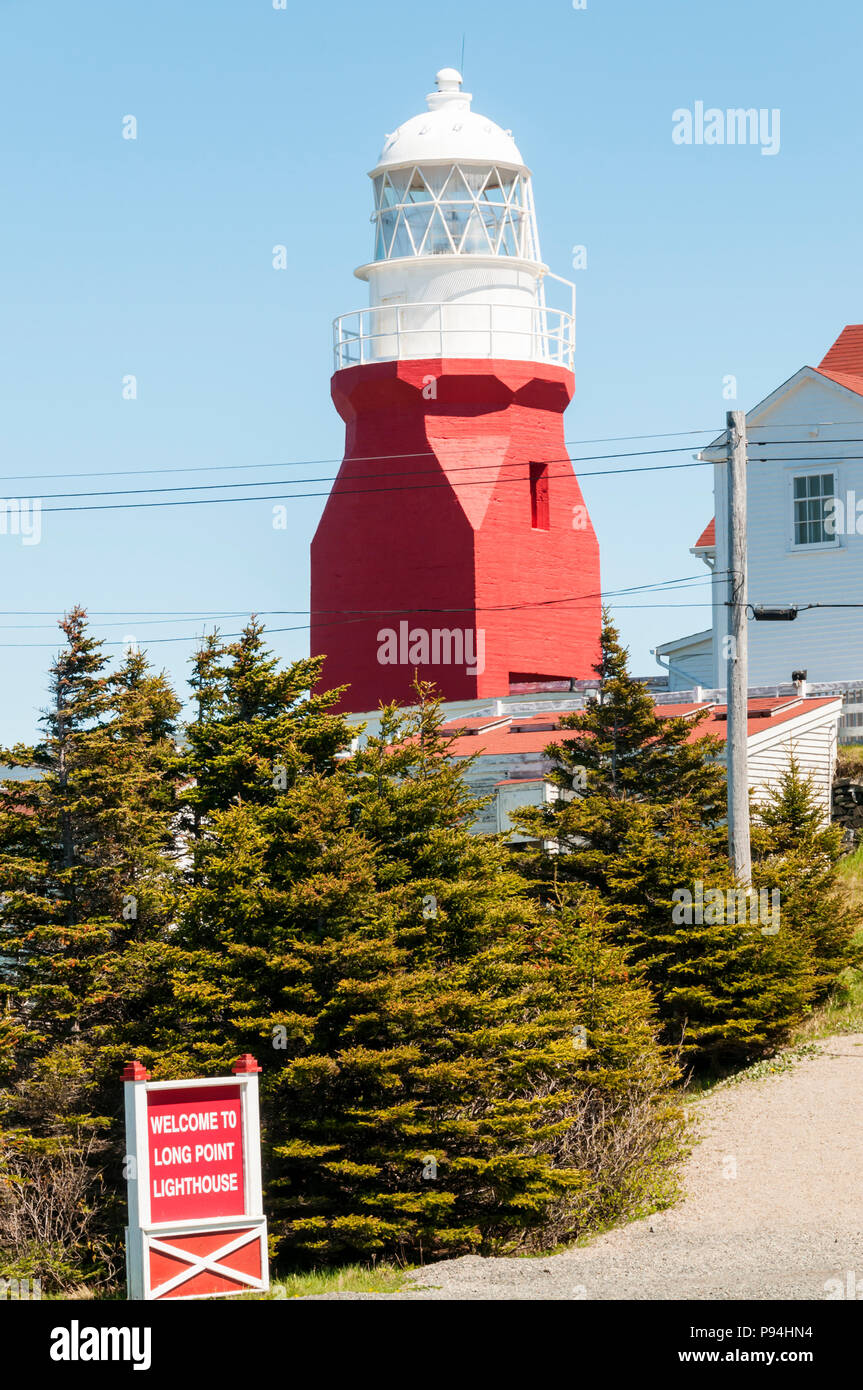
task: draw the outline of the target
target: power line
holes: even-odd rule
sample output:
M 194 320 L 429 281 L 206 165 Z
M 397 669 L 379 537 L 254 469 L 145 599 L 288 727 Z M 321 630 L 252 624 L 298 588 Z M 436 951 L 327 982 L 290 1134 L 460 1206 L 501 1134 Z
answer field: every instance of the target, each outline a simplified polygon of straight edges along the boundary
M 666 592 L 679 588 L 688 589 L 704 584 L 711 585 L 721 576 L 713 574 L 695 574 L 614 589 L 598 590 L 559 598 L 511 604 L 447 607 L 439 605 L 432 607 L 352 609 L 327 609 L 265 610 L 254 608 L 224 612 L 195 612 L 191 610 L 178 611 L 165 620 L 171 622 L 194 616 L 207 623 L 223 617 L 244 617 L 247 612 L 259 616 L 281 616 L 348 617 L 380 616 L 395 612 L 426 613 L 448 613 L 513 611 L 605 597 L 611 597 L 662 590 Z M 54 616 L 48 610 L 18 610 L 6 612 L 0 611 L 0 616 Z M 132 617 L 143 617 L 149 622 L 148 610 L 134 610 L 125 615 L 124 622 Z M 95 624 L 100 627 L 123 625 L 123 623 Z M 22 630 L 37 625 L 22 625 Z M 93 610 L 104 614 L 110 610 Z
M 229 611 L 175 610 L 107 610 L 87 609 L 88 615 L 137 617 L 141 616 L 145 617 L 198 618 L 241 617 L 250 611 L 266 612 L 306 612 L 310 610 L 258 610 L 243 608 Z M 0 610 L 0 616 L 41 616 L 56 617 L 57 608 L 46 610 Z
M 695 575 L 627 587 L 617 590 L 596 591 L 562 598 L 526 603 L 457 608 L 404 608 L 363 610 L 266 610 L 267 615 L 288 612 L 315 617 L 340 614 L 335 621 L 320 624 L 327 628 L 341 627 L 365 622 L 374 617 L 379 618 L 408 614 L 415 616 L 423 613 L 448 614 L 517 611 L 567 604 L 576 604 L 598 599 L 603 600 L 659 590 L 670 593 L 675 587 L 691 589 L 694 584 L 706 583 L 711 586 L 720 575 Z M 147 647 L 173 642 L 199 642 L 204 634 L 196 634 L 136 640 L 136 645 Z M 0 649 L 57 649 L 57 643 L 0 643 Z M 274 635 L 309 630 L 311 622 L 291 626 L 264 629 L 268 635 Z M 660 604 L 639 606 L 658 608 L 691 606 L 702 607 L 711 600 L 706 595 L 704 603 L 692 605 Z M 103 646 L 129 646 L 123 640 L 99 639 Z M 242 632 L 218 634 L 222 640 L 240 637 Z M 204 624 L 213 620 L 211 616 L 202 619 Z
M 146 469 L 114 469 L 91 471 L 68 470 L 50 473 L 28 473 L 16 475 L 0 475 L 0 482 L 63 478 L 129 477 L 205 472 L 244 471 L 267 468 L 311 467 L 342 464 L 342 456 L 316 459 L 278 460 L 270 463 L 187 466 Z M 637 441 L 701 435 L 715 436 L 717 441 L 702 446 L 706 450 L 722 447 L 721 438 L 725 430 L 716 431 L 715 426 L 698 429 L 617 436 L 610 436 L 564 441 L 566 448 L 575 448 L 590 444 Z M 434 449 L 408 453 L 382 454 L 356 456 L 351 462 L 372 462 L 433 456 Z M 693 446 L 686 445 L 679 448 L 653 451 L 639 450 L 584 457 L 586 461 L 624 457 L 654 452 L 682 452 Z M 771 446 L 782 443 L 793 444 L 863 442 L 856 439 L 780 440 L 762 441 Z M 798 427 L 802 429 L 817 429 L 834 427 L 848 422 L 802 422 Z M 771 429 L 787 429 L 787 422 L 774 425 L 765 424 L 755 427 L 759 433 Z
M 249 497 L 187 498 L 177 500 L 42 508 L 41 515 L 77 512 L 96 512 L 106 510 L 146 509 L 158 507 L 198 506 L 270 501 L 289 502 L 330 496 L 332 489 L 323 491 L 258 495 Z M 637 473 L 713 467 L 713 462 L 693 460 L 685 463 L 662 465 L 637 466 L 609 471 L 600 470 L 575 473 L 569 471 L 549 475 L 550 480 L 568 478 L 578 480 L 588 477 L 608 477 Z M 445 479 L 441 482 L 407 486 L 368 488 L 338 488 L 337 497 L 386 493 L 419 491 L 440 488 L 451 488 L 452 484 Z M 459 483 L 459 487 L 488 486 L 488 478 Z M 527 480 L 524 474 L 519 477 L 497 479 L 498 483 L 517 483 L 523 485 Z M 483 468 L 497 465 L 466 465 L 463 471 L 476 472 Z M 573 462 L 569 458 L 542 462 Z M 295 485 L 289 480 L 281 480 L 285 486 Z M 67 496 L 89 495 L 85 494 L 59 494 Z M 337 481 L 326 479 L 314 479 L 313 481 Z M 119 495 L 107 491 L 104 495 Z M 136 489 L 134 495 L 142 495 Z M 400 476 L 415 476 L 411 473 Z M 399 476 L 394 474 L 380 476 Z
M 141 650 L 147 650 L 152 646 L 170 643 L 198 643 L 206 634 L 198 633 L 155 638 L 136 638 L 135 646 Z M 652 604 L 630 605 L 611 602 L 604 606 L 617 610 L 656 610 L 701 609 L 710 604 L 706 598 L 703 604 Z M 2 643 L 0 650 L 16 650 L 33 649 L 57 651 L 59 643 L 55 642 Z M 312 624 L 305 623 L 284 627 L 264 629 L 267 636 L 309 631 Z M 130 644 L 119 639 L 100 639 L 102 646 L 128 648 Z M 218 633 L 221 641 L 242 637 L 242 631 Z M 343 623 L 335 623 L 328 626 L 354 625 L 367 620 L 356 617 Z
M 74 512 L 224 504 L 228 503 L 307 500 L 331 495 L 332 489 L 324 491 L 222 498 L 187 498 L 170 501 L 101 504 L 97 506 L 68 506 L 40 509 L 43 515 Z M 591 477 L 612 478 L 619 475 L 715 466 L 714 461 L 693 459 L 684 463 L 640 466 L 611 470 L 567 471 L 549 475 L 549 480 L 571 478 L 578 480 Z M 49 500 L 62 497 L 119 496 L 145 496 L 150 494 L 182 491 L 223 490 L 266 485 L 265 479 L 257 482 L 222 484 L 203 484 L 189 487 L 119 490 L 85 493 L 61 493 L 48 495 Z M 366 488 L 339 488 L 335 495 L 343 496 L 415 491 L 453 487 L 446 477 L 441 482 L 392 487 Z M 748 462 L 836 463 L 830 456 L 821 459 L 792 456 L 750 456 Z M 525 468 L 523 463 L 498 464 L 467 464 L 450 470 L 450 474 L 462 472 L 475 473 L 501 468 Z M 282 479 L 276 485 L 289 487 L 308 482 L 338 482 L 338 478 Z M 407 471 L 364 475 L 368 477 L 416 477 L 422 474 Z M 494 483 L 524 483 L 526 478 L 523 473 L 519 476 L 497 478 Z M 460 482 L 459 487 L 486 486 L 490 480 L 483 478 Z M 572 463 L 580 461 L 567 458 L 538 460 L 543 463 Z M 862 459 L 863 455 L 844 455 L 839 461 Z M 423 470 L 437 476 L 440 470 Z
M 863 455 L 843 455 L 836 457 L 828 454 L 820 458 L 808 456 L 771 456 L 750 457 L 749 462 L 788 462 L 804 464 L 829 464 L 862 459 Z M 863 443 L 863 438 L 858 442 Z
M 171 502 L 166 501 L 106 504 L 97 506 L 42 508 L 45 514 L 69 512 L 148 508 L 162 506 L 213 505 L 226 502 L 307 500 L 330 494 L 326 492 L 272 494 L 225 498 L 186 498 Z M 71 498 L 143 496 L 176 492 L 223 491 L 267 485 L 267 480 L 218 484 L 201 483 L 174 487 L 140 488 L 45 494 L 39 501 Z M 450 487 L 452 474 L 486 472 L 493 469 L 525 468 L 523 463 L 471 463 L 455 466 L 441 482 L 400 487 L 339 489 L 338 495 L 421 490 L 427 487 Z M 713 467 L 715 461 L 694 458 L 684 463 L 659 465 L 642 465 L 612 470 L 583 470 L 576 473 L 577 478 L 614 476 L 642 472 L 670 471 L 694 467 Z M 629 457 L 640 457 L 688 451 L 691 446 L 677 446 L 656 450 L 633 450 L 627 452 L 536 460 L 545 464 L 565 463 L 571 466 L 577 463 Z M 748 462 L 833 462 L 831 457 L 793 456 L 758 456 L 750 453 Z M 417 478 L 425 473 L 439 475 L 440 469 L 404 470 L 364 475 L 364 479 L 385 478 Z M 307 483 L 336 483 L 339 476 L 278 480 L 275 486 L 292 487 Z M 420 454 L 360 456 L 345 461 L 352 464 L 372 459 L 423 457 L 432 455 L 434 451 L 424 451 Z M 782 443 L 799 443 L 807 446 L 811 441 L 753 441 L 755 447 L 774 447 Z M 813 441 L 822 444 L 863 442 L 863 439 Z M 486 485 L 486 478 L 462 482 L 463 487 Z M 524 483 L 523 473 L 516 477 L 503 477 L 496 481 Z M 275 465 L 236 465 L 231 467 L 256 469 Z M 57 474 L 40 476 L 112 476 L 111 474 L 69 475 Z M 147 470 L 153 473 L 209 470 Z M 11 475 L 1 481 L 21 480 L 25 475 Z M 567 471 L 549 476 L 560 478 L 573 476 Z M 863 456 L 845 455 L 846 459 L 857 459 Z
M 84 472 L 68 471 L 53 473 L 9 475 L 0 475 L 0 482 L 75 477 L 80 478 L 121 476 L 125 477 L 198 472 L 246 471 L 262 468 L 323 466 L 341 464 L 344 457 L 292 460 L 269 463 L 216 465 L 121 470 L 117 469 Z M 668 432 L 661 434 L 653 434 L 564 441 L 566 449 L 598 443 L 637 441 L 691 435 L 713 435 L 714 429 Z M 351 462 L 381 462 L 393 459 L 421 458 L 434 455 L 435 451 L 431 449 L 407 453 L 401 452 L 392 454 L 356 455 Z M 635 451 L 593 456 L 597 458 L 629 457 L 634 454 L 651 451 Z M 682 452 L 693 447 L 687 444 L 674 451 Z
M 839 443 L 863 443 L 863 438 L 858 437 L 850 438 L 810 439 L 806 440 L 784 439 L 759 441 L 749 439 L 749 445 L 755 444 L 761 447 L 775 447 L 787 444 L 804 445 L 808 447 L 814 445 L 831 445 Z
M 851 609 L 863 608 L 863 602 L 836 603 L 814 602 L 802 604 L 798 603 L 783 605 L 789 608 L 794 608 L 798 612 L 802 612 L 814 609 L 838 609 L 853 608 Z M 755 605 L 748 604 L 749 609 Z M 778 607 L 781 605 L 774 605 Z
M 63 492 L 52 494 L 42 494 L 39 501 L 54 500 L 65 497 L 78 498 L 114 496 L 143 496 L 155 493 L 224 490 L 271 485 L 292 487 L 307 483 L 325 482 L 332 483 L 338 481 L 338 474 L 331 477 L 320 477 L 277 480 L 274 484 L 267 480 L 244 481 L 221 484 L 209 484 L 205 483 L 174 487 L 120 489 L 116 488 L 89 492 Z M 677 449 L 635 451 L 631 453 L 585 456 L 584 460 L 567 456 L 535 461 L 547 464 L 587 461 L 688 451 L 690 446 Z M 453 467 L 444 475 L 445 479 L 455 474 L 483 472 L 498 468 L 524 470 L 525 462 L 469 463 Z M 424 474 L 440 476 L 441 468 L 434 469 L 389 471 L 375 474 L 364 474 L 362 478 L 414 478 Z M 578 476 L 606 476 L 607 470 L 580 473 Z M 701 461 L 694 460 L 685 464 L 669 466 L 674 467 L 704 466 Z M 650 470 L 633 468 L 611 471 L 621 473 Z M 517 479 L 507 478 L 500 481 L 526 481 L 523 472 Z M 240 498 L 235 500 L 271 500 L 269 495 L 263 498 Z M 53 508 L 46 511 L 70 510 L 67 508 Z M 288 494 L 302 496 L 314 496 L 322 494 Z M 362 460 L 351 458 L 345 462 L 354 463 Z M 565 477 L 570 475 L 565 473 L 551 476 Z M 204 501 L 221 499 L 189 499 Z
M 177 621 L 188 618 L 210 621 L 223 618 L 241 618 L 249 614 L 258 616 L 343 615 L 376 614 L 390 610 L 374 609 L 321 609 L 265 610 L 253 604 L 231 610 L 151 610 L 101 610 L 87 608 L 88 618 L 95 616 L 128 619 L 138 618 Z M 709 574 L 693 574 L 660 581 L 651 581 L 622 589 L 598 590 L 574 598 L 589 598 L 651 591 L 657 589 L 669 590 L 676 587 L 690 588 L 696 585 L 714 583 L 725 572 L 713 572 Z M 56 617 L 58 608 L 46 610 L 0 610 L 0 617 Z M 481 611 L 492 611 L 494 607 L 506 609 L 513 605 L 489 605 Z M 413 609 L 409 611 L 449 611 L 438 608 L 424 610 Z M 565 600 L 539 601 L 541 602 L 560 602 Z M 478 611 L 472 608 L 456 611 Z M 117 624 L 95 624 L 103 627 Z
M 273 485 L 269 480 L 215 484 L 205 483 L 174 487 L 111 489 L 97 491 L 42 494 L 40 501 L 64 498 L 146 495 L 154 493 L 220 490 Z M 458 465 L 448 470 L 446 476 L 458 473 L 485 471 L 501 468 L 517 468 L 524 470 L 525 462 L 506 462 L 466 464 Z M 440 476 L 441 468 L 434 469 L 390 471 L 374 474 L 364 474 L 363 478 L 380 478 L 417 477 L 426 474 Z M 690 445 L 683 448 L 638 451 L 628 454 L 619 454 L 587 456 L 586 461 L 689 451 Z M 320 477 L 278 480 L 274 485 L 294 486 L 307 483 L 326 482 L 337 482 L 338 474 L 331 477 Z M 545 464 L 583 461 L 567 456 L 537 461 Z M 358 461 L 353 458 L 345 461 L 352 463 Z M 518 481 L 525 481 L 523 473 Z M 613 470 L 624 472 L 629 470 Z
M 15 475 L 0 475 L 0 482 L 42 478 L 134 476 L 198 472 L 244 471 L 259 468 L 267 468 L 334 465 L 343 462 L 343 456 L 313 459 L 277 460 L 270 463 L 187 466 L 146 469 L 113 469 L 93 471 L 68 470 L 52 473 L 30 473 Z M 667 438 L 706 435 L 721 439 L 725 432 L 712 427 L 697 429 L 617 436 L 606 436 L 564 441 L 565 447 L 573 448 L 602 443 L 641 441 Z M 425 450 L 407 453 L 356 455 L 353 461 L 368 462 L 385 461 L 392 459 L 427 457 L 435 450 Z M 799 429 L 816 429 L 836 427 L 846 422 L 800 422 Z M 770 440 L 769 443 L 805 443 L 863 442 L 863 440 Z M 776 425 L 764 424 L 755 427 L 758 432 L 774 429 L 787 429 L 787 421 Z M 720 443 L 712 442 L 702 447 L 706 449 L 720 447 Z M 596 457 L 631 456 L 625 452 L 618 455 L 601 455 Z M 681 451 L 692 446 L 681 446 Z
M 151 469 L 114 469 L 95 471 L 83 471 L 71 470 L 47 474 L 1 475 L 0 481 L 13 481 L 30 478 L 136 476 L 169 473 L 240 471 L 262 468 L 312 466 L 323 466 L 342 463 L 343 456 L 313 459 L 277 460 L 271 463 L 186 466 Z M 712 426 L 697 429 L 564 440 L 565 448 L 575 448 L 600 443 L 625 442 L 709 435 L 720 441 L 726 430 Z M 433 454 L 434 449 L 407 453 L 356 455 L 354 461 L 371 462 L 400 458 L 424 457 Z M 797 427 L 801 429 L 817 429 L 837 427 L 848 422 L 820 421 L 816 422 L 801 422 Z M 772 443 L 805 443 L 863 442 L 856 439 L 851 440 L 829 439 L 813 441 L 791 439 L 768 441 Z M 787 429 L 787 421 L 773 425 L 765 423 L 754 427 L 759 432 L 777 429 Z M 601 455 L 596 457 L 627 457 L 627 452 L 617 455 Z M 719 443 L 712 442 L 703 448 L 720 448 Z M 692 446 L 681 446 L 681 450 Z

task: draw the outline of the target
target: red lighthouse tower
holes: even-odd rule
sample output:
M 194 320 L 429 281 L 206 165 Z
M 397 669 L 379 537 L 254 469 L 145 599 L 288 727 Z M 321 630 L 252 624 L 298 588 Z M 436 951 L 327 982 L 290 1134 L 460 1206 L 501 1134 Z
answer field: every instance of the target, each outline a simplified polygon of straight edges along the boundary
M 353 710 L 373 709 L 381 700 L 407 701 L 415 674 L 436 684 L 448 701 L 507 695 L 513 683 L 589 677 L 598 652 L 600 621 L 598 544 L 564 442 L 563 413 L 573 394 L 574 287 L 552 275 L 541 261 L 529 171 L 509 133 L 472 111 L 458 72 L 440 71 L 426 111 L 389 136 L 371 177 L 374 185 L 375 259 L 355 272 L 369 284 L 370 307 L 336 319 L 333 399 L 346 425 L 346 454 L 312 543 L 312 654 L 325 654 L 323 687 L 349 685 L 342 705 Z M 569 289 L 567 309 L 551 307 L 545 289 L 550 279 Z

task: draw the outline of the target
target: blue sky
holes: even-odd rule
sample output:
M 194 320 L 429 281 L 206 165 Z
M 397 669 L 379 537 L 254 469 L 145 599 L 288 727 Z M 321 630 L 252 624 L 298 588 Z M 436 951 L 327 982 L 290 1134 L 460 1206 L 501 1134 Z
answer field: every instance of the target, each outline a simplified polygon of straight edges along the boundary
M 723 377 L 737 376 L 739 407 L 749 407 L 805 363 L 816 363 L 845 323 L 863 319 L 860 289 L 859 67 L 863 14 L 850 0 L 820 3 L 588 0 L 584 11 L 565 0 L 407 6 L 382 0 L 273 9 L 272 0 L 60 4 L 6 0 L 0 9 L 0 473 L 5 497 L 213 481 L 333 476 L 343 437 L 329 394 L 331 318 L 365 302 L 352 269 L 370 256 L 370 169 L 386 133 L 420 110 L 438 67 L 458 64 L 465 34 L 465 81 L 476 109 L 512 129 L 533 174 L 544 260 L 578 282 L 577 393 L 566 420 L 568 440 L 694 429 L 693 448 L 724 424 Z M 308 546 L 324 499 L 291 502 L 289 530 L 272 529 L 272 502 L 46 515 L 39 546 L 0 534 L 0 743 L 32 738 L 55 640 L 54 615 L 80 601 L 108 640 L 134 636 L 182 683 L 193 642 L 152 639 L 195 636 L 208 614 L 308 609 Z M 712 511 L 708 468 L 583 482 L 601 547 L 604 587 L 614 589 L 701 572 L 688 550 Z M 781 109 L 781 149 L 773 158 L 752 147 L 674 145 L 671 112 L 701 100 L 707 106 Z M 704 606 L 617 609 L 638 673 L 655 672 L 651 646 L 708 624 Z M 260 464 L 260 470 L 129 478 L 133 469 L 217 469 Z M 273 635 L 273 648 L 287 658 L 307 651 L 306 629 Z M 587 268 L 571 272 L 572 245 L 587 246 Z M 273 245 L 288 247 L 289 269 L 272 269 Z M 266 620 L 278 628 L 304 624 L 303 612 Z M 123 377 L 137 377 L 137 400 L 123 400 Z M 124 116 L 136 116 L 137 140 L 122 139 Z M 325 460 L 316 468 L 270 467 L 299 460 Z M 695 603 L 695 594 L 678 593 L 665 604 Z M 108 478 L 42 476 L 109 472 Z

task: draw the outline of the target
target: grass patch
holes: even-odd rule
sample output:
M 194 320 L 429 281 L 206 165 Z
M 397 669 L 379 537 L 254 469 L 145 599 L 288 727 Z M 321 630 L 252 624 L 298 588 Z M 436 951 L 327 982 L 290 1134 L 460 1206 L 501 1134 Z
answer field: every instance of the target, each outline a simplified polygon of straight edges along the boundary
M 763 1058 L 744 1069 L 726 1078 L 720 1084 L 724 1086 L 736 1085 L 748 1081 L 755 1081 L 789 1072 L 802 1060 L 819 1054 L 820 1050 L 813 1040 L 797 1043 L 778 1052 L 774 1056 Z
M 795 1032 L 795 1042 L 802 1043 L 836 1034 L 863 1033 L 863 971 L 850 970 L 845 973 L 843 990 L 814 1010 Z M 852 905 L 856 908 L 860 924 L 855 935 L 857 945 L 863 947 L 863 843 L 857 849 L 843 858 L 838 865 L 839 879 Z M 851 745 L 840 748 L 840 758 L 846 762 L 846 775 L 852 775 L 851 763 L 856 764 L 856 771 L 863 774 L 863 745 Z
M 837 755 L 837 778 L 841 780 L 854 777 L 863 773 L 863 744 L 847 744 L 838 746 Z
M 863 1033 L 863 971 L 850 970 L 845 973 L 843 990 L 814 1010 L 811 1015 L 796 1031 L 794 1040 L 802 1042 L 836 1034 Z M 860 924 L 855 934 L 857 947 L 863 947 L 863 843 L 857 849 L 840 861 L 838 868 L 840 880 L 850 901 L 857 911 Z M 852 752 L 860 758 L 860 770 L 863 771 L 863 745 L 855 745 L 852 749 L 844 748 L 843 753 Z
M 863 912 L 863 843 L 840 861 L 838 868 L 840 878 L 859 909 Z
M 835 1034 L 863 1033 L 863 975 L 856 971 L 849 973 L 847 992 L 827 1001 L 812 1012 L 811 1016 L 799 1027 L 795 1036 L 798 1041 L 815 1040 Z
M 267 1295 L 247 1295 L 243 1297 L 279 1300 L 298 1298 L 335 1292 L 384 1293 L 396 1292 L 405 1286 L 408 1269 L 383 1262 L 372 1266 L 355 1264 L 325 1269 L 289 1273 L 280 1277 L 274 1277 L 271 1289 Z
M 756 1081 L 791 1071 L 801 1060 L 818 1054 L 820 1050 L 816 1045 L 813 1037 L 808 1034 L 804 1037 L 802 1027 L 795 1039 L 775 1053 L 738 1070 L 730 1069 L 722 1073 L 691 1076 L 685 1084 L 684 1093 L 687 1101 L 696 1102 L 718 1089 L 748 1081 Z M 826 1028 L 824 1035 L 837 1029 Z

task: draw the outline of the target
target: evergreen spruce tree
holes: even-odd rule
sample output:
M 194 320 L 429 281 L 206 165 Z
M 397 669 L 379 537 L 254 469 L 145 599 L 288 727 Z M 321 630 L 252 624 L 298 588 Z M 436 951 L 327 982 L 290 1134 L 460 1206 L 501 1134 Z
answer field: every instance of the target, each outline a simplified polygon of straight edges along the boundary
M 606 616 L 602 631 L 599 699 L 561 723 L 576 736 L 546 750 L 555 759 L 551 777 L 563 796 L 546 807 L 527 809 L 513 818 L 535 841 L 516 854 L 519 862 L 543 899 L 554 893 L 556 884 L 573 883 L 595 888 L 602 897 L 615 938 L 645 974 L 655 997 L 665 1039 L 697 1066 L 728 1066 L 774 1048 L 805 1015 L 818 989 L 817 973 L 807 941 L 786 922 L 775 935 L 751 921 L 752 901 L 739 898 L 727 858 L 724 773 L 717 760 L 722 741 L 707 736 L 692 737 L 705 716 L 692 720 L 658 715 L 646 687 L 630 678 L 617 632 Z M 699 883 L 704 892 L 723 893 L 726 909 L 683 917 L 681 893 L 695 896 Z M 755 888 L 771 890 L 776 886 L 766 863 L 756 867 Z
M 110 1253 L 109 1235 L 122 1181 L 119 1071 L 126 1029 L 143 1034 L 147 1022 L 139 1016 L 141 953 L 148 941 L 162 937 L 170 915 L 176 754 L 172 731 L 179 706 L 163 677 L 152 674 L 142 656 L 130 653 L 114 674 L 108 673 L 101 645 L 88 634 L 85 613 L 76 607 L 60 624 L 67 642 L 51 669 L 52 703 L 43 716 L 44 737 L 38 745 L 0 751 L 0 763 L 36 771 L 36 777 L 0 782 L 0 930 L 3 1079 L 7 1088 L 0 1099 L 0 1165 L 13 1183 L 54 1182 L 65 1192 L 79 1184 L 81 1214 L 89 1211 L 90 1189 L 101 1185 L 100 1165 L 110 1164 L 100 1230 L 82 1252 L 84 1262 Z M 42 1249 L 40 1257 L 58 1278 L 71 1276 L 69 1259 L 61 1251 Z
M 478 806 L 447 757 L 437 704 L 422 690 L 416 712 L 405 723 L 392 708 L 384 713 L 381 730 L 344 771 L 353 821 L 374 847 L 375 891 L 369 918 L 322 943 L 328 977 L 312 1037 L 318 1057 L 301 1057 L 284 1079 L 295 1110 L 288 1140 L 277 1149 L 285 1164 L 283 1216 L 286 1244 L 313 1254 L 390 1251 L 412 1258 L 517 1242 L 588 1188 L 588 1174 L 558 1152 L 571 1125 L 574 1073 L 572 1046 L 573 1007 L 532 941 L 537 927 L 499 848 L 466 829 Z M 315 1084 L 305 1081 L 312 1063 Z
M 544 907 L 543 928 L 538 943 L 544 962 L 558 977 L 561 996 L 570 998 L 579 1021 L 573 1029 L 574 1047 L 581 1050 L 574 1123 L 563 1139 L 560 1149 L 589 1171 L 590 1184 L 575 1210 L 566 1207 L 552 1216 L 544 1240 L 571 1239 L 583 1231 L 666 1204 L 675 1193 L 682 1129 L 681 1113 L 669 1084 L 677 1081 L 676 1048 L 658 1049 L 655 1008 L 640 967 L 633 967 L 628 951 L 619 944 L 607 907 L 596 890 L 565 886 Z
M 32 780 L 9 780 L 0 787 L 0 926 L 3 953 L 12 968 L 3 973 L 7 1015 L 12 1014 L 18 1066 L 22 1067 L 60 1041 L 70 1041 L 78 1018 L 78 1002 L 99 928 L 88 931 L 92 893 L 100 897 L 100 875 L 85 857 L 85 848 L 96 843 L 96 828 L 88 796 L 90 771 L 86 749 L 87 732 L 107 713 L 108 695 L 101 644 L 88 637 L 85 614 L 76 608 L 60 623 L 67 642 L 51 669 L 51 706 L 43 713 L 44 739 L 40 745 L 0 751 L 0 763 L 38 771 Z M 4 1059 L 6 1075 L 14 1074 L 15 1061 L 7 1051 Z
M 805 775 L 792 750 L 780 778 L 768 789 L 768 796 L 753 808 L 753 852 L 758 875 L 776 886 L 780 894 L 783 930 L 793 932 L 807 943 L 813 966 L 813 1002 L 818 1002 L 845 987 L 844 973 L 848 968 L 861 965 L 861 951 L 855 940 L 857 913 L 841 883 L 838 867 L 842 857 L 842 832 L 840 826 L 827 824 L 812 778 Z
M 270 1220 L 281 1251 L 317 1260 L 388 1252 L 413 1257 L 500 1245 L 518 1247 L 551 1231 L 572 1232 L 615 1195 L 589 1167 L 601 1145 L 578 1141 L 579 1125 L 614 1129 L 608 1095 L 618 1088 L 618 1138 L 638 1105 L 647 1147 L 633 1146 L 627 1170 L 628 1193 L 650 1190 L 674 1151 L 675 1122 L 668 1105 L 669 1064 L 657 1047 L 646 992 L 622 982 L 614 1014 L 594 997 L 594 1033 L 602 1048 L 575 1046 L 573 1030 L 584 1024 L 587 964 L 525 897 L 501 846 L 468 832 L 477 804 L 446 755 L 439 706 L 424 689 L 409 720 L 384 710 L 380 734 L 347 758 L 353 732 L 326 696 L 309 696 L 318 668 L 306 662 L 279 673 L 255 624 L 208 665 L 208 716 L 189 728 L 189 802 L 199 814 L 193 869 L 169 952 L 172 995 L 148 1011 L 152 1036 L 142 1058 L 159 1074 L 224 1069 L 240 1051 L 260 1058 Z M 611 990 L 613 946 L 602 954 L 602 989 Z M 622 1174 L 614 1192 L 625 1202 Z
M 715 760 L 723 745 L 714 736 L 692 737 L 707 713 L 691 719 L 658 716 L 646 686 L 628 676 L 626 649 L 621 646 L 615 626 L 605 612 L 601 634 L 601 655 L 595 669 L 600 682 L 596 700 L 592 698 L 583 710 L 560 717 L 561 730 L 573 734 L 549 746 L 547 752 L 554 760 L 549 780 L 559 789 L 560 798 L 542 808 L 529 808 L 512 817 L 519 827 L 538 841 L 553 841 L 563 852 L 551 861 L 533 850 L 516 853 L 527 876 L 548 880 L 552 867 L 558 880 L 565 878 L 607 890 L 612 869 L 638 803 L 662 808 L 686 803 L 700 823 L 715 827 L 724 816 L 724 774 Z
M 812 965 L 806 943 L 780 920 L 760 917 L 761 899 L 736 888 L 726 856 L 717 850 L 712 833 L 685 804 L 660 811 L 643 804 L 634 809 L 627 834 L 609 874 L 609 914 L 616 927 L 615 939 L 626 943 L 630 959 L 642 969 L 654 992 L 666 1042 L 678 1047 L 689 1062 L 715 1068 L 739 1064 L 773 1049 L 805 1015 L 813 993 Z M 765 883 L 757 872 L 753 882 L 756 895 Z
M 75 608 L 61 624 L 67 643 L 50 672 L 53 701 L 43 718 L 45 736 L 39 745 L 0 751 L 0 763 L 36 770 L 36 777 L 0 784 L 0 871 L 2 952 L 15 963 L 5 978 L 8 998 L 19 1021 L 17 1060 L 18 1070 L 59 1042 L 97 1039 L 115 1020 L 125 972 L 120 962 L 127 946 L 160 929 L 170 912 L 166 867 L 173 843 L 174 787 L 178 774 L 173 732 L 179 704 L 163 678 L 152 674 L 141 654 L 129 654 L 115 674 L 108 674 L 100 644 L 88 635 L 84 611 Z

